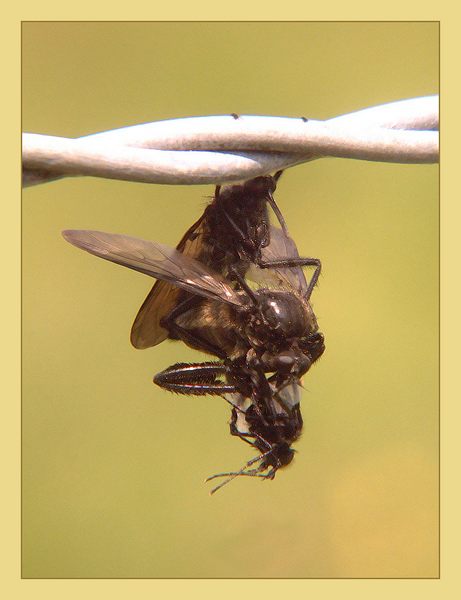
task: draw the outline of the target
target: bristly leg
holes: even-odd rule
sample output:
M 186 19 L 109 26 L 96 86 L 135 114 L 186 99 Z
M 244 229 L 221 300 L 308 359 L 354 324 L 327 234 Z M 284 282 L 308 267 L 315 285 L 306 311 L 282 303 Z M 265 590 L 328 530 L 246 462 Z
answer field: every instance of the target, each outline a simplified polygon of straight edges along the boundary
M 221 395 L 227 393 L 234 393 L 237 391 L 235 386 L 226 383 L 218 379 L 219 376 L 227 373 L 227 368 L 223 363 L 209 362 L 204 362 L 200 363 L 179 363 L 171 366 L 154 376 L 154 383 L 167 390 L 175 393 L 189 395 Z

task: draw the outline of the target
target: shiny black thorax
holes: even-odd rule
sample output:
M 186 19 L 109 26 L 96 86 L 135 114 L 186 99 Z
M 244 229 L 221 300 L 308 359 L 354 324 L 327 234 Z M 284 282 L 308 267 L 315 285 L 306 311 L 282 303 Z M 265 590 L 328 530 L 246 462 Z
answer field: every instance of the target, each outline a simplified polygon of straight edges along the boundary
M 167 326 L 178 339 L 187 339 L 188 345 L 198 350 L 208 352 L 226 360 L 237 361 L 244 358 L 256 368 L 260 368 L 265 372 L 293 373 L 298 378 L 302 376 L 323 351 L 323 336 L 319 333 L 315 316 L 301 299 L 294 294 L 284 291 L 261 289 L 254 292 L 256 303 L 248 301 L 240 309 L 215 301 L 202 300 L 192 304 L 190 308 L 175 318 L 175 323 Z M 241 293 L 245 298 L 245 291 Z

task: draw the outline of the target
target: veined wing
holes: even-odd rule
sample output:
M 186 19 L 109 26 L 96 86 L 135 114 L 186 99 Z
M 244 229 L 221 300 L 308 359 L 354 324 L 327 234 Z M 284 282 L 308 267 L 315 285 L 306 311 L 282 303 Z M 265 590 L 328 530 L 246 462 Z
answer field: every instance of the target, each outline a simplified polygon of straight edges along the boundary
M 290 290 L 294 290 L 298 292 L 303 296 L 307 290 L 307 284 L 303 269 L 299 266 L 291 267 L 262 269 L 253 264 L 247 274 L 248 278 L 261 285 L 280 287 Z M 262 248 L 262 258 L 263 262 L 272 262 L 287 258 L 299 258 L 299 254 L 295 243 L 292 238 L 286 235 L 281 228 L 270 225 L 270 243 L 264 248 Z
M 294 381 L 287 385 L 277 392 L 277 397 L 279 401 L 286 409 L 290 410 L 300 403 L 300 391 L 302 388 L 300 381 Z
M 139 349 L 145 349 L 157 345 L 168 337 L 168 331 L 161 324 L 161 320 L 169 314 L 177 305 L 181 289 L 165 280 L 157 280 L 147 296 L 137 314 L 132 326 L 130 339 L 133 346 Z M 189 257 L 199 259 L 201 254 L 203 221 L 204 214 L 194 223 L 184 235 L 176 248 L 179 252 Z
M 236 292 L 221 276 L 196 260 L 182 254 L 176 250 L 158 243 L 124 235 L 87 230 L 65 230 L 62 235 L 68 242 L 94 255 L 153 277 L 167 281 L 178 287 L 196 295 L 237 305 L 241 304 L 240 298 Z

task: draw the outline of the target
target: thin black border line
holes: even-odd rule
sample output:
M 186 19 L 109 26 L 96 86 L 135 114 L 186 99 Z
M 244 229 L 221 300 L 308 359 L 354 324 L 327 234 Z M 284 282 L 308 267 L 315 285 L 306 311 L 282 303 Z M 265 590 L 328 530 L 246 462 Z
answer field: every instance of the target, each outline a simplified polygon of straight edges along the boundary
M 20 579 L 25 581 L 42 580 L 58 581 L 63 580 L 81 581 L 92 580 L 151 580 L 155 581 L 198 580 L 206 581 L 213 580 L 229 580 L 233 581 L 244 580 L 307 580 L 322 580 L 326 581 L 335 580 L 398 580 L 402 581 L 415 580 L 442 580 L 441 545 L 442 532 L 441 527 L 441 370 L 441 170 L 440 166 L 442 157 L 442 129 L 439 123 L 440 149 L 440 155 L 438 171 L 438 324 L 438 487 L 438 577 L 430 577 L 292 577 L 177 577 L 173 578 L 157 577 L 54 577 L 23 577 L 23 435 L 23 251 L 23 188 L 20 182 L 20 297 L 20 482 Z M 54 20 L 20 21 L 20 40 L 21 102 L 20 135 L 23 129 L 23 44 L 24 36 L 23 25 L 30 23 L 38 24 L 53 23 L 93 23 L 97 24 L 110 23 L 129 24 L 144 23 L 148 24 L 179 23 L 191 24 L 210 23 L 237 23 L 260 24 L 275 23 L 279 24 L 308 23 L 342 23 L 351 24 L 374 23 L 378 24 L 393 23 L 438 23 L 438 77 L 439 99 L 439 122 L 442 123 L 441 100 L 441 20 L 395 20 L 379 21 L 369 20 L 359 21 L 355 20 L 295 21 L 222 21 L 217 20 L 209 21 L 177 21 L 173 20 L 157 21 L 66 21 Z M 22 171 L 22 135 L 21 139 L 20 174 Z

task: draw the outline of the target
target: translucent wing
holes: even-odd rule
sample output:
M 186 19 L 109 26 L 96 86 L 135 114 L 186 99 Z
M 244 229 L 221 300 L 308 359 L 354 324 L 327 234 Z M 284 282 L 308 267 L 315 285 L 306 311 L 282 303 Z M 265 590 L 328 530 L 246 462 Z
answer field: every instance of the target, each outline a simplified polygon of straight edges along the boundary
M 307 289 L 307 284 L 303 269 L 299 266 L 283 268 L 277 268 L 261 269 L 253 264 L 247 274 L 248 278 L 261 285 L 280 287 L 297 291 L 303 296 Z M 299 258 L 299 254 L 295 243 L 292 239 L 284 233 L 282 229 L 271 225 L 270 230 L 270 243 L 266 247 L 262 249 L 262 258 L 263 262 L 269 262 L 278 261 L 285 258 Z
M 150 276 L 170 282 L 176 286 L 194 294 L 211 299 L 219 300 L 236 305 L 240 305 L 241 301 L 238 295 L 219 274 L 215 273 L 201 263 L 169 247 L 153 242 L 118 234 L 112 234 L 98 231 L 82 230 L 67 230 L 63 232 L 63 237 L 70 243 L 92 254 L 143 273 Z
M 300 381 L 293 381 L 278 391 L 274 384 L 271 384 L 271 390 L 273 395 L 266 400 L 273 403 L 275 407 L 275 412 L 279 413 L 286 409 L 290 410 L 300 403 L 300 389 L 302 389 Z M 245 413 L 253 403 L 251 399 L 237 392 L 232 393 L 227 393 L 223 395 L 227 402 L 234 406 L 241 412 Z
M 164 280 L 157 280 L 153 286 L 137 314 L 131 330 L 131 344 L 138 349 L 143 349 L 157 345 L 168 337 L 168 331 L 161 324 L 161 320 L 169 314 L 177 305 L 181 289 Z M 201 245 L 204 214 L 198 221 L 192 225 L 182 238 L 177 247 L 177 251 L 189 257 L 199 259 L 201 252 Z
M 300 403 L 300 392 L 301 386 L 300 382 L 292 382 L 286 386 L 281 390 L 277 394 L 278 400 L 286 409 L 290 410 Z

